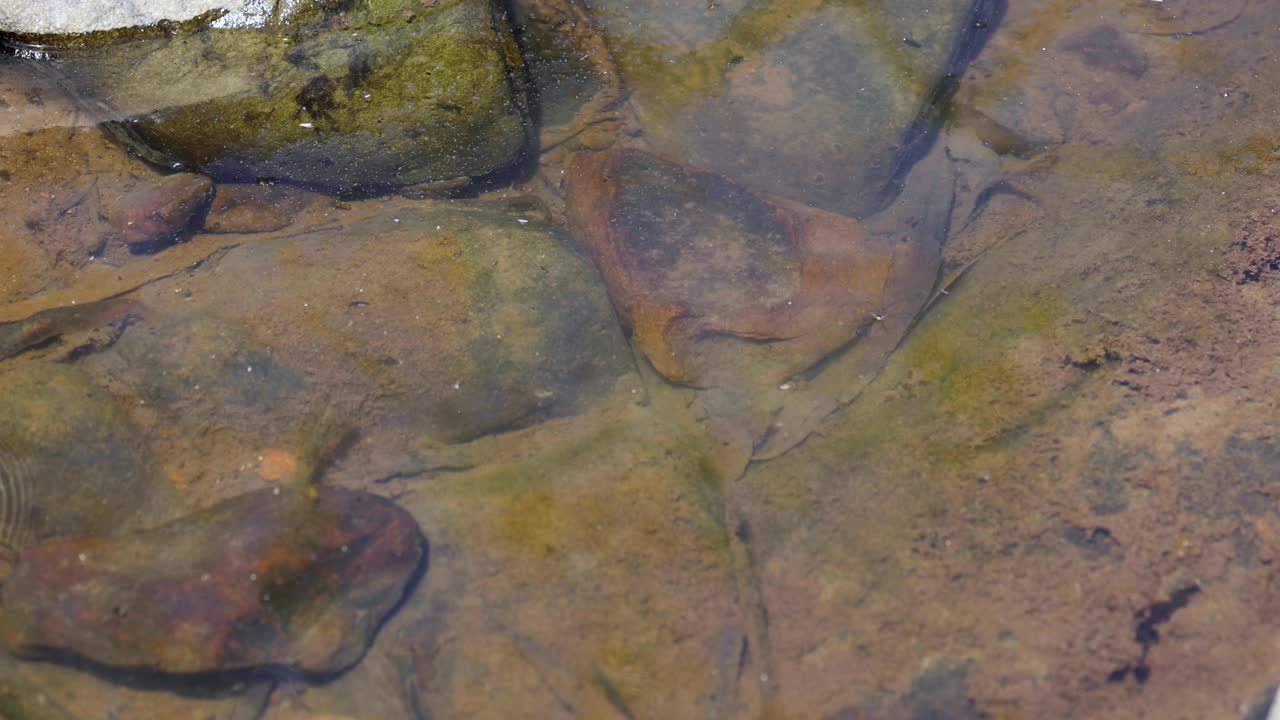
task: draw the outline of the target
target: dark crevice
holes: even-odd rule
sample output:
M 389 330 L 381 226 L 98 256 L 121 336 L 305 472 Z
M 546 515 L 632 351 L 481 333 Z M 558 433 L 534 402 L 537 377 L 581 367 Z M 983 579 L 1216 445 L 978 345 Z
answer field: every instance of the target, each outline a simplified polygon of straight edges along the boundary
M 946 115 L 948 107 L 970 62 L 977 56 L 994 30 L 1001 22 L 1007 12 L 1007 0 L 976 0 L 968 22 L 943 69 L 943 74 L 924 103 L 920 111 L 903 136 L 902 150 L 897 157 L 894 173 L 882 192 L 882 207 L 889 205 L 903 186 L 907 175 L 917 162 L 928 154 L 939 134 L 939 128 Z
M 1134 639 L 1141 647 L 1141 653 L 1135 661 L 1115 669 L 1107 677 L 1108 683 L 1120 683 L 1131 675 L 1140 685 L 1145 684 L 1151 675 L 1152 669 L 1148 663 L 1148 657 L 1151 647 L 1161 641 L 1158 626 L 1168 622 L 1176 611 L 1186 607 L 1192 598 L 1201 591 L 1200 585 L 1194 583 L 1172 592 L 1168 600 L 1156 602 L 1135 612 L 1135 625 Z
M 471 471 L 475 467 L 471 465 L 442 465 L 394 472 L 374 480 L 375 484 L 384 484 L 399 480 L 415 480 L 431 474 L 444 473 L 457 473 Z

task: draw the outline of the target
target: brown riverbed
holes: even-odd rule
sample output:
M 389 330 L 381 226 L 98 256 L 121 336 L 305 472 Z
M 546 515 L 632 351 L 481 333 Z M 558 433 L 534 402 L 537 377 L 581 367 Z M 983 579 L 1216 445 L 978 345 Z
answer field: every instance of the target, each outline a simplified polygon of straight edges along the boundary
M 92 108 L 18 62 L 0 66 L 0 322 L 1 406 L 32 440 L 77 449 L 43 471 L 46 537 L 140 532 L 247 493 L 285 487 L 338 415 L 356 428 L 350 441 L 326 457 L 319 484 L 377 494 L 411 513 L 430 546 L 429 562 L 357 664 L 321 678 L 298 673 L 164 674 L 56 658 L 5 660 L 0 677 L 80 718 L 937 718 L 1264 718 L 1280 674 L 1280 504 L 1280 131 L 1280 69 L 1272 55 L 1280 9 L 1260 0 L 1220 3 L 1014 0 L 963 74 L 927 163 L 946 163 L 957 185 L 925 289 L 904 280 L 903 307 L 861 317 L 853 346 L 809 315 L 757 317 L 733 312 L 753 298 L 739 285 L 717 286 L 715 273 L 669 272 L 675 250 L 645 248 L 636 265 L 668 273 L 643 286 L 586 241 L 542 172 L 490 180 L 455 197 L 451 189 L 343 198 L 282 185 L 247 192 L 229 233 L 207 225 L 170 246 L 131 248 L 113 221 L 155 171 L 97 128 Z M 755 199 L 689 168 L 683 180 L 790 227 L 845 226 L 796 200 Z M 919 209 L 859 218 L 869 237 L 908 237 Z M 786 323 L 804 328 L 802 373 L 774 356 Z M 842 323 L 862 307 L 826 288 L 811 306 Z M 737 268 L 757 260 L 700 245 L 684 255 Z M 653 358 L 670 348 L 692 354 L 707 381 Z M 807 255 L 760 260 L 799 274 Z M 915 175 L 904 198 L 939 197 Z M 702 319 L 658 311 L 685 301 Z M 112 496 L 110 518 L 82 508 Z

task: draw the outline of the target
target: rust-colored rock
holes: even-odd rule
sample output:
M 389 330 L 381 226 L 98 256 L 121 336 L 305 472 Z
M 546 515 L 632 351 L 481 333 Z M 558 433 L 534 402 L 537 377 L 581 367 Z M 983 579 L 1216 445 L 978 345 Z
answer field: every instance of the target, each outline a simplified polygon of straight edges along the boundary
M 360 658 L 384 619 L 399 602 L 424 563 L 426 544 L 413 517 L 393 503 L 367 493 L 336 489 L 315 491 L 272 488 L 240 496 L 155 529 L 116 537 L 64 536 L 29 547 L 3 591 L 4 637 L 11 649 L 24 656 L 77 656 L 98 664 L 175 673 L 203 673 L 271 666 L 319 674 L 339 672 Z
M 181 173 L 149 181 L 109 201 L 107 211 L 108 221 L 125 243 L 131 246 L 142 246 L 171 239 L 190 228 L 195 218 L 206 206 L 212 194 L 212 182 L 205 176 L 187 173 Z
M 636 343 L 658 371 L 672 381 L 694 385 L 737 383 L 744 375 L 754 381 L 779 381 L 807 368 L 867 330 L 892 306 L 920 307 L 937 272 L 938 254 L 900 237 L 873 235 L 857 220 L 751 192 L 719 175 L 665 161 L 633 149 L 579 156 L 569 176 L 567 207 L 577 235 L 597 262 L 619 313 Z
M 203 227 L 206 232 L 229 233 L 269 232 L 289 226 L 307 203 L 309 193 L 293 187 L 281 185 L 219 184 L 216 188 Z

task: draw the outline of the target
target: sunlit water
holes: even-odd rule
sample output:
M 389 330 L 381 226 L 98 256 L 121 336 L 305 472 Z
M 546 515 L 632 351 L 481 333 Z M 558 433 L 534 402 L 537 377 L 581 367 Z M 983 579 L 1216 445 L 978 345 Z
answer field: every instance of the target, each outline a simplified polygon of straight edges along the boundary
M 0 64 L 0 576 L 0 716 L 58 718 L 1267 718 L 1280 672 L 1277 576 L 1280 358 L 1280 72 L 1272 55 L 1280 10 L 1266 0 L 845 3 L 810 0 L 675 2 L 442 0 L 429 3 L 269 4 L 97 45 L 11 36 Z

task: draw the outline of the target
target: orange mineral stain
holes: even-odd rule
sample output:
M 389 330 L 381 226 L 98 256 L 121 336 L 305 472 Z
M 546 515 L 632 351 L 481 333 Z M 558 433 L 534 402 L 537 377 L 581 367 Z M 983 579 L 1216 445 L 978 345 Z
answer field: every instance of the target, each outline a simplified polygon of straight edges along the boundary
M 265 451 L 261 454 L 258 469 L 259 476 L 265 481 L 277 482 L 293 476 L 296 472 L 298 467 L 298 460 L 293 454 L 281 449 L 272 448 Z

